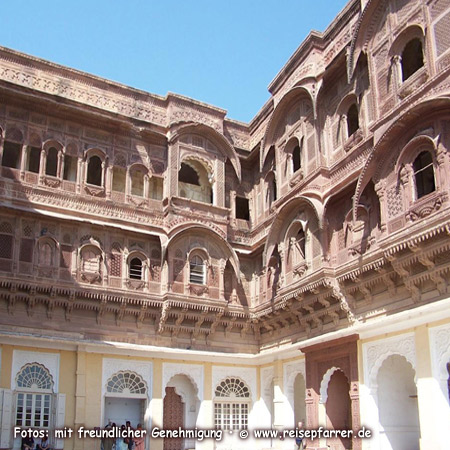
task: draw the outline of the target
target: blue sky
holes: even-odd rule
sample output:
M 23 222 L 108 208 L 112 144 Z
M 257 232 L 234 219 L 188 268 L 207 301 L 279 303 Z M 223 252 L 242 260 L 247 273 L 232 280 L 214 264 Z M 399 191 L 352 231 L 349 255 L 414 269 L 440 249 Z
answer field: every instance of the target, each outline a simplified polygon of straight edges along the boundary
M 312 29 L 323 31 L 345 4 L 346 0 L 209 0 L 130 0 L 126 1 L 110 0 L 73 1 L 49 0 L 32 1 L 17 0 L 2 2 L 2 23 L 0 27 L 0 45 L 4 46 L 163 96 L 168 92 L 179 93 L 226 109 L 230 118 L 249 122 L 269 97 L 267 87 L 284 64 Z

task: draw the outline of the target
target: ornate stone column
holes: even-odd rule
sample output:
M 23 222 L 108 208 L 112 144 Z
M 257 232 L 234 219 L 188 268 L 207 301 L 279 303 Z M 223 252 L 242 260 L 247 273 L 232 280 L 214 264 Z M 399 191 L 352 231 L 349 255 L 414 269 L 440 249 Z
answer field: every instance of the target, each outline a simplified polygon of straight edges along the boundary
M 23 144 L 22 147 L 20 165 L 20 176 L 21 180 L 24 180 L 25 176 L 26 165 L 28 153 L 28 149 L 27 145 Z

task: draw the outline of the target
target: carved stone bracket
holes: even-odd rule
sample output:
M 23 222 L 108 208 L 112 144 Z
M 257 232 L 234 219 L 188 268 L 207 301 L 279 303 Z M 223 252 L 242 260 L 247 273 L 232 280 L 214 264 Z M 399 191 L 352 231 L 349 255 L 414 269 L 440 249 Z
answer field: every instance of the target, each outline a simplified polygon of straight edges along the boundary
M 437 211 L 441 208 L 442 204 L 447 201 L 448 197 L 447 193 L 443 192 L 435 192 L 414 203 L 413 205 L 406 214 L 406 220 L 414 222 L 428 216 L 433 213 Z
M 89 185 L 85 185 L 85 192 L 95 197 L 104 197 L 105 195 L 105 188 L 100 186 Z
M 188 284 L 188 287 L 191 294 L 196 294 L 194 295 L 200 296 L 208 292 L 209 290 L 208 286 L 206 285 Z
M 91 284 L 98 282 L 101 282 L 102 278 L 100 273 L 98 272 L 81 272 L 81 279 Z

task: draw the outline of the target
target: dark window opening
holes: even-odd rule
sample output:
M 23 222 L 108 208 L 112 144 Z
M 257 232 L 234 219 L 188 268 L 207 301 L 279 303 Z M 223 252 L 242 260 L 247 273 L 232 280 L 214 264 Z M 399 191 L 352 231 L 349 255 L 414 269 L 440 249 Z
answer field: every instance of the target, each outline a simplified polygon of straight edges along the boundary
M 358 111 L 356 104 L 352 104 L 349 109 L 347 115 L 347 119 L 348 137 L 352 136 L 359 128 L 359 124 Z
M 236 197 L 236 208 L 235 210 L 237 219 L 242 219 L 247 221 L 250 220 L 249 207 L 249 201 L 247 198 L 241 197 Z
M 198 174 L 192 167 L 187 164 L 183 163 L 182 162 L 181 167 L 179 173 L 179 181 L 182 182 L 194 185 L 200 186 L 200 182 Z
M 273 201 L 276 201 L 277 199 L 277 184 L 275 178 L 272 181 L 272 189 L 273 197 Z
M 101 159 L 97 156 L 93 156 L 89 159 L 88 168 L 87 179 L 87 183 L 98 186 L 102 186 L 102 163 Z
M 132 279 L 142 280 L 143 271 L 142 270 L 142 261 L 138 258 L 134 258 L 130 261 L 129 268 L 129 278 Z
M 305 253 L 306 243 L 305 234 L 303 229 L 300 229 L 298 232 L 296 237 L 298 248 L 300 252 L 302 258 L 305 259 Z
M 52 147 L 48 150 L 47 154 L 46 165 L 46 175 L 55 176 L 57 176 L 58 154 L 58 152 L 56 148 Z
M 297 145 L 294 149 L 292 154 L 293 160 L 292 158 L 293 164 L 293 172 L 294 172 L 298 171 L 301 167 L 301 155 L 300 146 Z
M 424 65 L 423 51 L 422 47 L 422 43 L 419 38 L 415 38 L 408 42 L 405 47 L 402 53 L 402 57 L 401 61 L 402 67 L 402 80 L 405 81 L 406 80 L 417 71 Z
M 75 182 L 77 177 L 77 158 L 73 156 L 65 155 L 64 158 L 64 166 L 63 179 L 69 181 Z
M 424 196 L 430 193 L 435 191 L 435 184 L 433 162 L 431 152 L 425 151 L 419 154 L 415 160 L 413 165 L 414 175 L 416 187 L 417 199 L 419 199 Z
M 40 163 L 40 157 L 41 149 L 36 147 L 29 147 L 27 171 L 35 173 L 39 173 Z
M 5 140 L 4 145 L 2 162 L 2 166 L 12 168 L 19 168 L 21 151 L 22 146 L 19 144 L 6 141 Z

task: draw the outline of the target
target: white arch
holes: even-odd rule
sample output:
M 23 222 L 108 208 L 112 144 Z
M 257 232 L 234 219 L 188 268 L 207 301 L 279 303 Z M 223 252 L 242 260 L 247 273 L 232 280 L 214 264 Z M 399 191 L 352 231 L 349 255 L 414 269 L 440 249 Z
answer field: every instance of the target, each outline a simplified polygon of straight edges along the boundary
M 177 375 L 184 375 L 189 379 L 193 386 L 199 401 L 203 401 L 203 376 L 204 378 L 203 370 L 203 366 L 196 364 L 183 364 L 167 363 L 163 363 L 163 393 L 171 379 Z
M 327 370 L 327 371 L 324 375 L 321 382 L 320 389 L 320 394 L 319 403 L 323 403 L 323 404 L 327 402 L 328 394 L 328 389 L 329 383 L 331 378 L 335 372 L 339 371 L 343 372 L 345 376 L 346 376 L 344 371 L 340 368 L 334 366 Z

